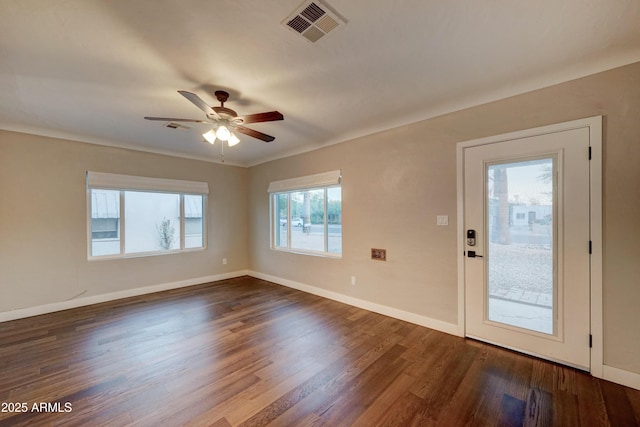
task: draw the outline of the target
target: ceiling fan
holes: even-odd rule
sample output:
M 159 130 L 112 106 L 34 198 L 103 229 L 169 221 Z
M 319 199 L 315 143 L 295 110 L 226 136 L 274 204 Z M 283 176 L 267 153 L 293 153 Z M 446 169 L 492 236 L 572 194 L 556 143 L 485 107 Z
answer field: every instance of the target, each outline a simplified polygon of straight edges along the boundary
M 202 135 L 209 143 L 213 144 L 217 138 L 222 141 L 227 141 L 229 146 L 236 145 L 239 141 L 233 132 L 238 132 L 266 142 L 274 141 L 275 137 L 257 131 L 244 126 L 244 124 L 283 120 L 283 116 L 280 112 L 274 111 L 240 116 L 233 110 L 223 106 L 230 96 L 226 91 L 215 91 L 216 99 L 222 104 L 218 107 L 211 107 L 196 94 L 186 91 L 181 90 L 177 91 L 205 113 L 206 120 L 160 117 L 143 117 L 147 120 L 178 122 L 186 122 L 208 124 L 212 126 L 210 130 Z

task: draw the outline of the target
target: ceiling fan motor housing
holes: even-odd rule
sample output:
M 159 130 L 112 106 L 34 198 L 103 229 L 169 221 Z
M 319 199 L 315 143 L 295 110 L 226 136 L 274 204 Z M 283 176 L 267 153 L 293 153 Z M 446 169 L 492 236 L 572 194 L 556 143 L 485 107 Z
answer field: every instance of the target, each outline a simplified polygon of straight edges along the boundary
M 224 107 L 211 107 L 222 119 L 229 120 L 236 118 L 238 116 L 236 112 L 234 110 Z M 215 116 L 208 114 L 207 113 L 207 117 L 215 120 Z

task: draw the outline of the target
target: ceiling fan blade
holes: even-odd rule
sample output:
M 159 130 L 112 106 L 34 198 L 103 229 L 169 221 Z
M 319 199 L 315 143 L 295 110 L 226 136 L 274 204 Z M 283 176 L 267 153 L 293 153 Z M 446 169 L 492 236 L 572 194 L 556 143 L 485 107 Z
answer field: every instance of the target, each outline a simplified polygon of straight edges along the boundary
M 276 138 L 275 137 L 265 134 L 243 126 L 237 126 L 233 129 L 236 131 L 255 138 L 262 140 L 266 142 L 270 142 L 274 140 Z
M 217 121 L 220 117 L 211 106 L 210 106 L 196 94 L 187 91 L 179 90 L 178 92 L 186 98 L 204 112 L 208 117 L 213 116 Z
M 206 121 L 194 119 L 173 118 L 163 117 L 144 117 L 144 119 L 149 120 L 159 121 L 176 122 L 184 122 L 203 123 L 209 123 Z
M 270 111 L 272 112 L 267 112 L 247 115 L 238 117 L 238 119 L 242 119 L 242 123 L 246 124 L 250 123 L 265 122 L 283 120 L 283 116 L 280 112 L 276 111 Z

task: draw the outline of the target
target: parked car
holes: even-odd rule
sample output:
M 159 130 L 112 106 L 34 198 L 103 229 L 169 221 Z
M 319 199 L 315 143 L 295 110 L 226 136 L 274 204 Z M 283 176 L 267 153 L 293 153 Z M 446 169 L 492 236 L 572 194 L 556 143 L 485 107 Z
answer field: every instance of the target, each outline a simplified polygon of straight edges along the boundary
M 303 226 L 303 222 L 301 218 L 297 217 L 295 217 L 291 219 L 291 222 L 292 226 L 301 227 Z M 283 227 L 287 225 L 287 219 L 285 218 L 281 218 L 280 221 L 280 225 L 283 226 Z

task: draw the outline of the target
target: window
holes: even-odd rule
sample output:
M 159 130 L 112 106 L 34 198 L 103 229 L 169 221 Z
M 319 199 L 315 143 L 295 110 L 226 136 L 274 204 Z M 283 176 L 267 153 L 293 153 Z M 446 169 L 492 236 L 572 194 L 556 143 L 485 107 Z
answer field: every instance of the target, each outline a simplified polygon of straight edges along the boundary
M 90 259 L 151 255 L 206 248 L 206 220 L 205 209 L 209 185 L 205 183 L 129 176 L 91 172 L 87 172 L 88 212 L 88 255 Z
M 333 171 L 321 174 L 273 182 L 269 186 L 271 209 L 271 249 L 340 257 L 342 253 L 342 224 L 341 171 Z
M 90 199 L 91 209 L 90 225 L 91 247 L 91 255 L 96 256 L 101 256 L 119 254 L 120 250 L 120 192 L 111 190 L 92 190 Z
M 185 231 L 185 248 L 200 248 L 204 246 L 204 219 L 203 215 L 204 207 L 204 198 L 200 195 L 184 195 Z

